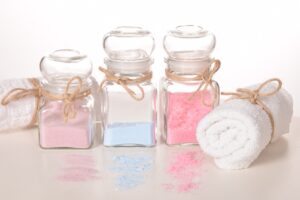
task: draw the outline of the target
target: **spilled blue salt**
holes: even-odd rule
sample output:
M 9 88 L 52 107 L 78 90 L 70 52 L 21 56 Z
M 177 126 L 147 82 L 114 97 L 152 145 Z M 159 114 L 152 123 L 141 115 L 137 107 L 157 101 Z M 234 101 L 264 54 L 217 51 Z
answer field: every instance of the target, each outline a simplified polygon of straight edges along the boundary
M 146 175 L 148 171 L 150 171 L 153 165 L 153 160 L 151 156 L 132 155 L 126 156 L 128 155 L 119 155 L 121 156 L 117 156 L 113 157 L 113 165 L 109 168 L 112 172 L 116 174 L 116 178 L 115 183 L 117 188 L 120 189 L 131 189 L 137 187 L 145 182 Z
M 149 122 L 140 122 L 138 123 L 114 123 L 107 126 L 105 130 L 104 137 L 104 145 L 107 146 L 132 146 L 130 145 L 137 146 L 151 146 L 155 145 L 155 135 L 154 124 Z

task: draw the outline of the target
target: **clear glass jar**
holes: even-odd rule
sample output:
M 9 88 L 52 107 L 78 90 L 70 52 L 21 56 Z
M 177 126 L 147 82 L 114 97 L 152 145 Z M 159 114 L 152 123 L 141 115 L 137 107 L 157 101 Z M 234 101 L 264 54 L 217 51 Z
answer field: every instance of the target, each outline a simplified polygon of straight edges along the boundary
M 40 65 L 40 69 L 43 76 L 42 82 L 43 88 L 43 102 L 39 114 L 39 134 L 40 146 L 43 148 L 88 148 L 92 146 L 94 131 L 94 123 L 93 123 L 95 114 L 93 110 L 94 106 L 94 99 L 91 93 L 92 81 L 91 82 L 92 65 L 91 61 L 86 56 L 75 50 L 64 49 L 55 51 L 49 55 L 42 58 Z
M 137 96 L 141 96 L 142 90 L 145 96 L 139 100 L 133 98 L 119 82 L 107 80 L 103 82 L 102 91 L 102 105 L 104 136 L 104 146 L 154 146 L 156 142 L 155 136 L 156 128 L 156 112 L 155 108 L 156 96 L 156 89 L 153 85 L 150 79 L 141 83 L 135 84 L 130 83 L 125 85 L 131 90 L 134 91 Z M 147 74 L 151 73 L 151 66 L 153 62 L 151 55 L 154 49 L 154 39 L 150 32 L 139 27 L 118 27 L 105 35 L 103 42 L 104 49 L 108 57 L 104 60 L 109 72 L 114 76 L 124 79 L 130 79 L 134 80 Z
M 185 25 L 183 26 L 179 26 L 174 30 L 169 31 L 165 37 L 163 44 L 168 56 L 165 60 L 167 64 L 167 70 L 177 77 L 184 77 L 185 80 L 176 80 L 167 77 L 162 79 L 161 84 L 161 93 L 160 104 L 162 124 L 161 127 L 165 142 L 169 145 L 188 144 L 197 144 L 196 133 L 196 129 L 199 121 L 217 105 L 219 101 L 219 87 L 216 81 L 212 81 L 212 86 L 215 88 L 210 87 L 199 89 L 204 80 L 193 80 L 193 77 L 200 76 L 205 73 L 209 73 L 210 68 L 215 60 L 210 55 L 214 49 L 215 45 L 215 36 L 201 27 L 192 25 Z

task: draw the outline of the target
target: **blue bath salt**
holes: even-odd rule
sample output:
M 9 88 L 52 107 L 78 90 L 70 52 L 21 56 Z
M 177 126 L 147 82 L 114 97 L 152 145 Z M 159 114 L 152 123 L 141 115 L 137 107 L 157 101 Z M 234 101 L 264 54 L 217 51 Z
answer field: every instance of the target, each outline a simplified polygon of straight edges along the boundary
M 114 123 L 107 126 L 104 133 L 104 145 L 107 146 L 151 146 L 155 145 L 155 136 L 154 123 L 146 122 L 140 122 L 138 123 Z
M 118 156 L 114 156 L 113 159 L 113 164 L 109 168 L 110 171 L 116 174 L 116 177 L 115 184 L 118 189 L 124 190 L 136 188 L 145 182 L 146 174 L 152 169 L 153 165 L 153 159 L 151 156 L 135 155 L 120 155 Z

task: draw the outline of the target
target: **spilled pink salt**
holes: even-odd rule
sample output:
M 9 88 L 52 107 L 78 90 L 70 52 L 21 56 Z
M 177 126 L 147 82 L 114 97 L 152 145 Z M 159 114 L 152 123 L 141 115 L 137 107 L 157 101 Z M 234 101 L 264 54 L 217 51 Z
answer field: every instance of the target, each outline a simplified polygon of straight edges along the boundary
M 66 167 L 68 168 L 63 168 L 63 172 L 62 174 L 58 176 L 58 179 L 62 181 L 73 182 L 80 182 L 99 179 L 98 175 L 99 171 L 93 168 L 83 167 Z
M 61 169 L 60 173 L 57 178 L 59 181 L 68 182 L 82 182 L 96 180 L 100 179 L 99 171 L 96 168 L 96 163 L 93 157 L 88 155 L 82 155 L 72 154 L 64 157 L 63 162 L 64 167 Z
M 196 134 L 196 129 L 199 122 L 206 114 L 210 112 L 212 108 L 208 106 L 203 105 L 201 98 L 205 98 L 205 102 L 209 102 L 211 98 L 209 91 L 199 91 L 196 96 L 192 97 L 193 93 L 169 93 L 168 96 L 167 121 L 167 134 L 168 132 L 167 143 L 170 144 L 197 143 Z
M 199 188 L 199 185 L 198 180 L 201 174 L 201 168 L 203 157 L 204 156 L 200 153 L 195 151 L 190 151 L 186 152 L 183 152 L 178 154 L 173 157 L 167 167 L 166 171 L 168 175 L 172 178 L 172 183 L 167 183 L 163 184 L 163 187 L 167 190 L 174 190 L 178 192 L 188 192 L 193 190 Z

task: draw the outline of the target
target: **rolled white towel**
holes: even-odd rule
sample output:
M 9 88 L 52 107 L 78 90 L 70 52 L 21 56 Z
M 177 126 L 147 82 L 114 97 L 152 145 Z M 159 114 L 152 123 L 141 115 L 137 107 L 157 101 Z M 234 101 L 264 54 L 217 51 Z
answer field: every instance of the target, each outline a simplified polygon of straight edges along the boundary
M 29 125 L 33 117 L 35 111 L 36 103 L 34 96 L 27 96 L 16 101 L 12 101 L 6 105 L 0 104 L 0 131 L 4 131 L 12 129 L 23 128 Z M 12 79 L 8 80 L 4 80 L 0 81 L 0 101 L 2 101 L 5 96 L 13 89 L 19 88 L 26 89 L 33 89 L 33 84 L 27 79 Z
M 272 127 L 270 118 L 266 112 L 260 105 L 252 104 L 249 100 L 233 99 L 223 103 L 207 115 L 199 124 L 197 130 L 197 139 L 203 151 L 214 158 L 215 163 L 219 168 L 226 169 L 241 169 L 249 167 L 252 162 L 257 158 L 262 151 L 270 142 L 272 133 Z M 270 96 L 260 98 L 261 101 L 268 107 L 272 114 L 274 121 L 274 129 L 272 142 L 276 141 L 282 134 L 289 132 L 289 127 L 293 112 L 293 101 L 291 96 L 285 89 L 280 89 L 278 92 Z M 263 88 L 262 92 L 268 92 L 275 89 L 277 85 L 273 83 L 270 83 Z M 253 86 L 249 89 L 257 88 L 259 86 Z

